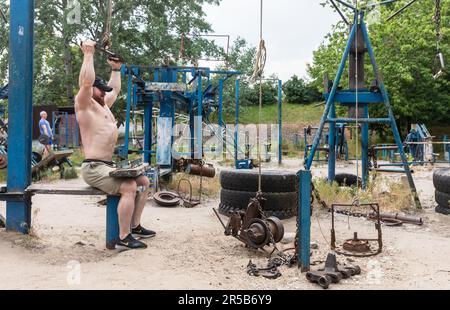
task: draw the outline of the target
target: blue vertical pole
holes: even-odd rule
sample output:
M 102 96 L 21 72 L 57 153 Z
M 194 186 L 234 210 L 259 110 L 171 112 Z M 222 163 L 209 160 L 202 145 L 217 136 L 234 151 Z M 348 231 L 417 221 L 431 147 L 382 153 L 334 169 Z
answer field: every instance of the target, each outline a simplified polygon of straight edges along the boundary
M 236 79 L 235 88 L 235 128 L 234 141 L 234 155 L 235 164 L 237 164 L 238 158 L 238 149 L 239 137 L 238 133 L 239 127 L 239 89 L 240 83 L 239 79 Z
M 202 76 L 200 72 L 199 71 L 198 84 L 198 107 L 196 124 L 197 126 L 196 130 L 197 148 L 197 159 L 202 159 L 203 157 L 203 142 L 202 129 L 203 121 L 202 123 L 203 109 L 203 99 L 202 80 Z
M 278 162 L 280 166 L 282 163 L 282 145 L 283 141 L 282 136 L 282 81 L 278 79 L 278 132 L 279 136 L 278 137 Z
M 68 118 L 68 114 L 66 111 L 65 116 L 65 126 L 66 134 L 65 132 L 66 136 L 66 145 L 64 146 L 68 147 L 69 145 L 69 125 Z
M 222 153 L 225 154 L 226 152 L 225 147 L 226 149 L 226 146 L 224 142 L 223 144 L 224 139 L 223 112 L 223 91 L 224 81 L 223 79 L 219 79 L 219 85 L 218 92 L 219 90 L 218 101 L 218 121 L 219 139 L 219 143 L 221 143 L 222 143 L 222 149 Z
M 10 31 L 9 44 L 10 50 L 9 55 L 9 96 L 8 111 L 9 115 L 8 150 L 8 157 L 10 161 L 8 168 L 7 188 L 9 192 L 21 193 L 21 196 L 13 201 L 7 201 L 7 211 L 6 226 L 7 230 L 28 234 L 31 223 L 31 197 L 24 194 L 24 190 L 31 184 L 32 127 L 33 75 L 33 48 L 34 0 L 16 0 L 10 2 Z
M 310 222 L 311 214 L 311 186 L 312 178 L 311 171 L 307 170 L 305 171 L 299 171 L 297 175 L 299 179 L 299 187 L 298 192 L 299 196 L 298 201 L 299 201 L 298 220 L 298 262 L 302 272 L 310 271 L 310 232 L 311 220 Z
M 152 142 L 152 132 L 153 112 L 152 114 L 153 104 L 151 103 L 146 103 L 144 107 L 144 127 L 145 125 L 144 132 L 144 162 L 147 163 L 151 164 L 151 160 L 152 156 L 151 153 L 153 140 Z
M 116 244 L 119 238 L 119 228 L 118 211 L 118 207 L 120 196 L 111 196 L 107 196 L 106 221 L 106 248 L 110 250 L 115 249 Z
M 362 188 L 365 189 L 367 185 L 369 173 L 369 160 L 368 156 L 369 140 L 369 124 L 367 123 L 363 123 L 362 126 L 362 146 L 361 144 L 362 150 Z M 363 118 L 368 119 L 369 117 L 369 109 L 368 104 L 364 104 L 363 109 L 363 114 L 364 112 Z
M 335 179 L 336 163 L 336 123 L 329 123 L 328 146 L 329 144 L 328 171 L 328 181 L 332 183 Z M 329 114 L 329 118 L 336 118 L 336 109 L 334 101 L 331 106 Z
M 77 147 L 79 147 L 79 126 L 75 115 L 74 120 L 75 136 L 74 146 Z
M 133 98 L 132 72 L 133 68 L 129 67 L 127 87 L 127 102 L 126 115 L 125 130 L 124 145 L 122 150 L 121 151 L 121 156 L 124 158 L 128 158 L 129 142 L 130 126 L 131 110 L 131 106 Z

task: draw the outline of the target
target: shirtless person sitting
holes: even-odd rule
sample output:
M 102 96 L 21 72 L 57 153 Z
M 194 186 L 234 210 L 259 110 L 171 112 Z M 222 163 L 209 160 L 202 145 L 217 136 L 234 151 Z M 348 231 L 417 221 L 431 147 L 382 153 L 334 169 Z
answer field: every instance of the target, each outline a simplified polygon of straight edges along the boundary
M 89 40 L 83 43 L 81 47 L 84 57 L 79 79 L 80 89 L 75 99 L 75 110 L 79 125 L 86 159 L 83 163 L 81 171 L 82 176 L 86 183 L 111 195 L 121 194 L 118 209 L 118 214 L 120 230 L 120 235 L 116 247 L 132 249 L 147 248 L 146 244 L 134 238 L 148 238 L 153 237 L 157 234 L 140 226 L 141 217 L 147 200 L 149 189 L 149 181 L 147 177 L 141 176 L 136 179 L 118 179 L 109 177 L 109 173 L 115 169 L 112 158 L 118 136 L 115 118 L 110 110 L 121 90 L 121 63 L 109 60 L 112 70 L 111 78 L 108 84 L 95 75 L 94 64 L 95 42 Z M 137 194 L 138 187 L 146 189 Z

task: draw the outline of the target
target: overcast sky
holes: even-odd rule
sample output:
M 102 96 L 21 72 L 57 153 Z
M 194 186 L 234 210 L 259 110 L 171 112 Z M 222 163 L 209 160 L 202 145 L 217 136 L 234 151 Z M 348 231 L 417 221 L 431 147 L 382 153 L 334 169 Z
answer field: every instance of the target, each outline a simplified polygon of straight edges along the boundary
M 339 15 L 329 8 L 324 8 L 319 3 L 323 0 L 264 0 L 264 38 L 266 42 L 267 54 L 266 76 L 275 73 L 283 80 L 287 80 L 293 75 L 306 76 L 306 64 L 312 61 L 312 53 L 319 45 L 332 27 L 339 19 Z M 259 6 L 260 0 L 222 0 L 220 6 L 206 6 L 207 20 L 213 25 L 213 31 L 217 34 L 226 34 L 231 35 L 231 42 L 239 36 L 245 38 L 252 46 L 257 46 L 259 41 Z M 226 46 L 226 39 L 216 42 L 222 46 Z

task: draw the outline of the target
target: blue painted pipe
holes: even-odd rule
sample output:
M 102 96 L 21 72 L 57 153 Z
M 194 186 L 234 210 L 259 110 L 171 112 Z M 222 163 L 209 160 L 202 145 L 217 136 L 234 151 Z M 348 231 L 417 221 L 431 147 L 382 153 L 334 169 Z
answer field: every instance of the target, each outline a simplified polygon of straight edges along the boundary
M 304 171 L 299 171 L 297 175 L 299 179 L 299 187 L 298 192 L 299 196 L 298 217 L 298 234 L 299 238 L 298 257 L 299 266 L 302 272 L 306 272 L 310 270 L 310 246 L 311 206 L 311 186 L 312 178 L 311 171 L 308 170 Z
M 120 196 L 115 196 L 107 195 L 106 222 L 106 248 L 110 250 L 114 250 L 117 242 L 119 239 L 119 228 L 118 211 L 118 207 Z
M 9 95 L 8 108 L 9 118 L 8 147 L 8 155 L 10 162 L 8 169 L 7 187 L 9 192 L 23 193 L 31 183 L 32 126 L 33 84 L 33 65 L 34 7 L 34 0 L 10 1 L 9 69 Z M 7 230 L 28 234 L 31 223 L 31 197 L 24 195 L 14 201 L 7 201 L 6 224 Z
M 283 135 L 282 128 L 282 81 L 278 79 L 278 123 L 279 129 L 278 127 L 279 132 L 278 141 L 278 157 L 279 155 L 278 162 L 280 166 L 282 163 L 282 148 L 283 140 L 282 133 Z

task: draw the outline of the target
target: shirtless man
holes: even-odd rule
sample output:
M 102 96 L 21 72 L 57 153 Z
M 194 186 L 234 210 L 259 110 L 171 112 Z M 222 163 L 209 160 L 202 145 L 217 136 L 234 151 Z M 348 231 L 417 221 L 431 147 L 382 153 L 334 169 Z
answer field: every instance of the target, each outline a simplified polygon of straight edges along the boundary
M 82 44 L 81 48 L 84 54 L 84 58 L 79 79 L 80 90 L 75 99 L 75 110 L 79 125 L 86 159 L 83 163 L 81 171 L 82 176 L 86 183 L 111 195 L 121 194 L 118 209 L 120 235 L 116 247 L 132 249 L 147 248 L 146 244 L 134 238 L 147 238 L 154 237 L 157 233 L 143 228 L 140 224 L 142 213 L 147 200 L 149 189 L 149 180 L 144 175 L 136 179 L 117 179 L 109 177 L 109 173 L 115 169 L 112 157 L 118 136 L 115 118 L 110 110 L 121 90 L 121 63 L 109 60 L 112 70 L 111 78 L 108 84 L 95 75 L 94 64 L 95 42 L 88 40 Z M 138 187 L 145 190 L 137 193 Z

